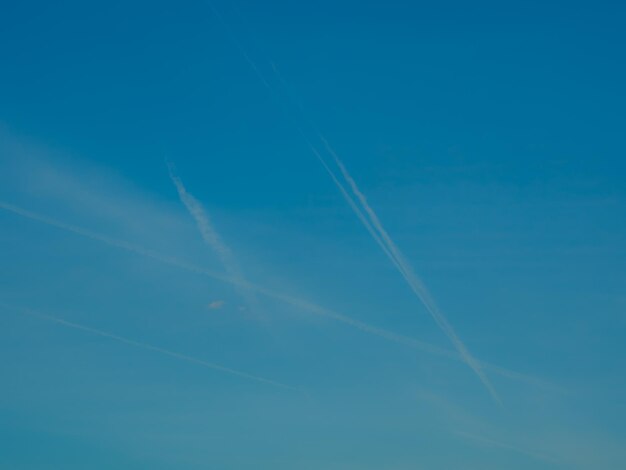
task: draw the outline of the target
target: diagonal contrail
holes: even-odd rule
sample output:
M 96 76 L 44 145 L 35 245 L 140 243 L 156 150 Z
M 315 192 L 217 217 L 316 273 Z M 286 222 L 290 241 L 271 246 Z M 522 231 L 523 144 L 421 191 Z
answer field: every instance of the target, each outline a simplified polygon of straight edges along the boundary
M 5 202 L 0 201 L 0 208 L 30 220 L 36 221 L 89 239 L 185 270 L 196 274 L 201 275 L 245 289 L 285 303 L 319 316 L 328 318 L 389 341 L 414 348 L 435 355 L 461 361 L 462 357 L 455 351 L 448 350 L 413 338 L 394 333 L 360 321 L 348 316 L 307 301 L 247 282 L 242 283 L 232 278 L 186 262 L 174 257 L 164 255 L 131 243 L 104 235 L 39 214 Z M 540 379 L 482 361 L 478 361 L 481 367 L 492 371 L 504 377 L 541 386 L 554 388 L 554 386 Z
M 396 260 L 393 254 L 378 233 L 368 218 L 351 196 L 324 159 L 313 145 L 309 143 L 310 149 L 323 166 L 326 171 L 346 201 L 378 245 L 394 264 L 398 269 L 402 269 Z
M 388 257 L 396 267 L 413 292 L 422 302 L 439 327 L 449 339 L 468 366 L 474 371 L 496 401 L 501 404 L 500 398 L 492 385 L 482 370 L 477 360 L 472 356 L 434 300 L 422 281 L 415 273 L 411 265 L 386 231 L 377 215 L 336 153 L 325 139 L 320 136 L 329 154 L 331 154 L 342 175 L 360 204 L 368 219 L 366 223 L 363 212 L 355 209 L 355 205 L 350 197 L 349 203 L 358 217 Z M 334 182 L 346 198 L 346 190 L 321 157 L 318 156 L 331 176 Z
M 124 337 L 101 330 L 65 320 L 54 316 L 33 311 L 29 309 L 18 309 L 19 313 L 45 320 L 70 328 L 86 332 L 139 348 L 155 352 L 221 372 L 235 376 L 285 389 L 302 392 L 298 388 L 269 379 L 200 359 L 153 345 Z
M 225 244 L 216 230 L 203 206 L 193 195 L 189 193 L 179 177 L 175 174 L 173 165 L 168 162 L 169 175 L 177 190 L 180 199 L 187 210 L 194 220 L 205 243 L 216 253 L 227 273 L 237 284 L 242 285 L 246 284 L 246 281 L 237 262 L 234 257 L 230 248 Z M 248 291 L 242 290 L 241 294 L 244 298 L 250 309 L 255 305 L 255 300 Z

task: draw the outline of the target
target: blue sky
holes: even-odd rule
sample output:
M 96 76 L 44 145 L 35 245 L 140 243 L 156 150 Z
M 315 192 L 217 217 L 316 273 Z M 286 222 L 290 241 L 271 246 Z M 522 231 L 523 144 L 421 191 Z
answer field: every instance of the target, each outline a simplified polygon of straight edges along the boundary
M 625 122 L 624 7 L 615 2 L 382 2 L 202 2 L 46 2 L 26 1 L 0 6 L 0 375 L 0 467 L 15 469 L 390 469 L 622 469 L 626 464 L 626 315 Z M 342 186 L 344 194 L 325 169 L 312 146 Z

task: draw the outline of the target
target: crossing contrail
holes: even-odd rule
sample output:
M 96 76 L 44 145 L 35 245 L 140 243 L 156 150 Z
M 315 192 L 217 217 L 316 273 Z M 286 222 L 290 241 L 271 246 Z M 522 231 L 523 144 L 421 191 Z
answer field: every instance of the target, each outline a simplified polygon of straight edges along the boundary
M 501 400 L 494 388 L 482 370 L 477 360 L 472 356 L 434 300 L 422 281 L 415 273 L 411 265 L 384 228 L 379 218 L 341 160 L 326 140 L 320 136 L 325 145 L 328 152 L 332 156 L 342 175 L 360 204 L 360 208 L 357 207 L 353 200 L 346 195 L 347 191 L 323 159 L 318 155 L 324 166 L 341 192 L 366 228 L 400 273 L 410 288 L 423 304 L 436 323 L 452 343 L 464 361 L 476 374 L 495 400 L 501 404 Z
M 361 211 L 342 185 L 314 146 L 304 134 L 294 118 L 290 116 L 294 122 L 295 127 L 302 135 L 308 144 L 311 150 L 323 165 L 333 181 L 367 230 L 394 265 L 403 277 L 413 292 L 421 301 L 438 326 L 448 338 L 468 366 L 472 369 L 498 404 L 502 403 L 496 391 L 480 367 L 479 362 L 474 359 L 449 322 L 439 308 L 421 280 L 417 276 L 404 256 L 389 236 L 375 213 L 339 158 L 322 135 L 318 133 L 319 138 L 323 141 L 328 152 L 332 155 L 342 174 L 359 202 L 365 214 Z M 236 36 L 232 29 L 216 7 L 208 0 L 209 6 L 223 26 L 227 34 L 261 82 L 275 98 L 275 92 Z M 285 84 L 275 64 L 271 62 L 274 73 L 281 83 Z
M 344 324 L 364 332 L 381 338 L 387 341 L 417 349 L 430 354 L 459 361 L 464 359 L 455 351 L 449 350 L 429 343 L 405 336 L 362 322 L 351 317 L 321 306 L 311 302 L 247 282 L 243 283 L 232 278 L 181 260 L 177 258 L 161 254 L 137 245 L 110 237 L 33 212 L 12 204 L 0 201 L 0 208 L 30 220 L 45 224 L 107 245 L 200 275 L 266 296 L 318 316 L 324 317 Z M 501 376 L 520 381 L 544 387 L 555 388 L 541 379 L 482 361 L 478 361 L 481 368 L 489 370 Z
M 269 379 L 200 359 L 146 343 L 138 341 L 114 334 L 101 330 L 65 320 L 54 316 L 33 311 L 29 309 L 18 309 L 19 313 L 55 323 L 70 328 L 82 331 L 96 335 L 142 349 L 155 352 L 227 374 L 281 388 L 301 392 L 301 389 Z

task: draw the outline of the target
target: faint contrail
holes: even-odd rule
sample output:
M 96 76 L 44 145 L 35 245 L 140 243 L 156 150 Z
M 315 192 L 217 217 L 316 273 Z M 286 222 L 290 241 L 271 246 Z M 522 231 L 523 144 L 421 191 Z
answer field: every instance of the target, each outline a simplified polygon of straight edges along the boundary
M 235 280 L 236 284 L 243 285 L 247 283 L 230 249 L 223 241 L 217 232 L 201 203 L 192 195 L 187 191 L 182 181 L 174 172 L 174 168 L 172 164 L 168 162 L 168 168 L 170 177 L 176 188 L 179 196 L 182 202 L 194 220 L 204 241 L 217 255 L 229 276 Z M 244 290 L 242 294 L 251 309 L 255 303 L 254 299 Z
M 37 221 L 87 238 L 149 258 L 193 272 L 200 274 L 206 275 L 217 280 L 233 284 L 236 282 L 227 276 L 202 268 L 190 264 L 173 257 L 167 256 L 128 242 L 97 233 L 88 229 L 65 223 L 49 217 L 22 208 L 12 204 L 0 201 L 0 208 L 31 220 Z
M 211 1 L 207 0 L 206 2 L 216 17 L 222 25 L 224 30 L 231 41 L 241 54 L 246 62 L 248 64 L 262 84 L 271 91 L 271 87 L 261 72 L 257 65 L 252 59 L 246 50 L 236 36 L 234 32 L 219 10 L 215 7 Z
M 325 145 L 328 152 L 332 155 L 344 178 L 350 187 L 368 218 L 368 223 L 364 222 L 364 217 L 361 211 L 356 211 L 358 217 L 364 224 L 371 235 L 375 229 L 378 236 L 373 237 L 399 271 L 411 289 L 424 305 L 439 327 L 450 340 L 463 359 L 477 375 L 496 401 L 501 404 L 499 396 L 482 370 L 478 362 L 473 357 L 460 339 L 447 319 L 439 308 L 423 283 L 417 276 L 408 261 L 388 234 L 374 210 L 370 206 L 366 198 L 336 153 L 325 139 L 320 136 Z M 338 181 L 326 163 L 321 159 L 326 169 L 331 175 L 333 180 L 345 197 L 345 188 Z M 354 211 L 355 204 L 350 202 Z
M 0 201 L 0 208 L 25 218 L 45 224 L 114 247 L 139 255 L 194 273 L 201 275 L 267 296 L 319 316 L 325 317 L 342 323 L 392 342 L 418 349 L 431 354 L 456 360 L 463 360 L 458 353 L 412 338 L 394 333 L 368 324 L 310 302 L 247 282 L 243 283 L 232 278 L 198 266 L 188 263 L 174 257 L 163 255 L 143 247 L 97 233 L 84 228 L 62 222 L 52 218 L 32 212 L 17 206 Z M 481 361 L 479 363 L 481 367 L 492 371 L 504 377 L 546 387 L 551 386 L 544 381 L 534 377 Z
M 155 352 L 198 365 L 232 375 L 243 378 L 286 389 L 297 391 L 303 391 L 298 388 L 269 379 L 227 367 L 163 348 L 110 333 L 101 330 L 65 320 L 54 316 L 33 311 L 29 309 L 17 309 L 20 313 L 59 324 L 69 328 L 77 329 L 139 348 Z

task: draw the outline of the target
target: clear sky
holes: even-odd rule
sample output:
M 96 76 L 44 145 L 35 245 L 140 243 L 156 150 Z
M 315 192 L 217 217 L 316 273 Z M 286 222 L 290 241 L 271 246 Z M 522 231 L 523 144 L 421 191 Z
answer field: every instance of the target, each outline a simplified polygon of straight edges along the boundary
M 0 467 L 10 469 L 275 469 L 279 470 L 626 469 L 626 117 L 625 7 L 619 2 L 436 2 L 321 0 L 316 2 L 231 0 L 195 1 L 21 1 L 0 5 Z

